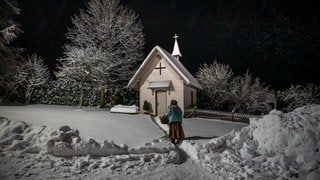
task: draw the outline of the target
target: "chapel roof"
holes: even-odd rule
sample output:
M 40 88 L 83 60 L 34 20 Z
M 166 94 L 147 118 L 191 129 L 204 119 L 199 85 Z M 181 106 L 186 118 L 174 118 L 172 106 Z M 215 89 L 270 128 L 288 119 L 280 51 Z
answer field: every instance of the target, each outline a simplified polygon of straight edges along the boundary
M 127 86 L 130 88 L 133 88 L 138 86 L 138 81 L 141 77 L 143 75 L 142 73 L 144 68 L 147 68 L 150 63 L 150 62 L 157 53 L 162 56 L 162 57 L 176 72 L 184 81 L 185 85 L 189 85 L 199 89 L 202 89 L 202 87 L 192 74 L 185 68 L 181 62 L 174 57 L 168 52 L 164 49 L 159 46 L 155 46 L 148 55 L 139 68 L 129 82 Z

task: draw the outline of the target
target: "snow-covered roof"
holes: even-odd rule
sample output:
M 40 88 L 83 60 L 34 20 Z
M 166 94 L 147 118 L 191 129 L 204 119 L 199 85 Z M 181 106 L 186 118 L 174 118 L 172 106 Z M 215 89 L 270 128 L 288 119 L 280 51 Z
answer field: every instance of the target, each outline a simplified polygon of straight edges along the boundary
M 148 55 L 134 75 L 129 82 L 127 86 L 130 88 L 137 88 L 139 85 L 138 80 L 139 82 L 139 80 L 143 74 L 143 70 L 148 67 L 153 58 L 157 53 L 169 64 L 184 81 L 185 85 L 189 85 L 199 89 L 202 89 L 202 87 L 193 75 L 185 68 L 181 62 L 174 57 L 168 52 L 159 46 L 155 46 Z

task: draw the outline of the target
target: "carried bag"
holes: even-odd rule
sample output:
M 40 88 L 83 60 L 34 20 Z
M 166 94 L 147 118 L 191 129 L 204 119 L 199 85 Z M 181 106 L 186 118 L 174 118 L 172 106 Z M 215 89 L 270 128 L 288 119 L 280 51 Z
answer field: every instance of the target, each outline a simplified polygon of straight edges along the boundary
M 164 116 L 161 117 L 160 120 L 162 124 L 168 124 L 169 122 L 169 121 L 168 117 L 164 115 Z

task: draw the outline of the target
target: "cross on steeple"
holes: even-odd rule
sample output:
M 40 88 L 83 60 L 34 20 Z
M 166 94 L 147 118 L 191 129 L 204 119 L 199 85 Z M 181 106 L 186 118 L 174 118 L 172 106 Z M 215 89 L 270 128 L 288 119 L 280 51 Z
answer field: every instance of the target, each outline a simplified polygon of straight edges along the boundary
M 176 41 L 177 39 L 179 36 L 178 37 L 176 33 L 173 37 Z
M 166 69 L 166 67 L 162 66 L 161 65 L 161 61 L 159 64 L 159 67 L 154 68 L 156 69 L 160 69 L 159 70 L 161 76 L 161 69 Z

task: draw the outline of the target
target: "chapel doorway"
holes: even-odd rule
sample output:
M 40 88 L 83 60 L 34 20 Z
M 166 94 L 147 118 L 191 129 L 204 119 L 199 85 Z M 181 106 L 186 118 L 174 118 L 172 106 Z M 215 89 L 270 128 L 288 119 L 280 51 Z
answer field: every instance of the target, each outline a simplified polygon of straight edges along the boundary
M 161 115 L 165 114 L 165 113 L 167 109 L 167 92 L 163 90 L 158 90 L 160 91 L 156 91 L 156 115 L 160 116 Z

